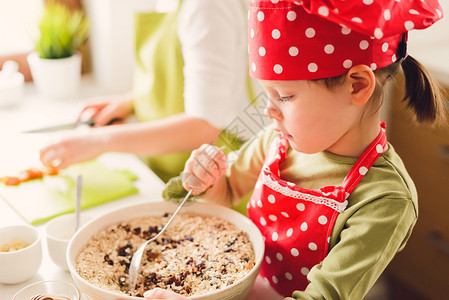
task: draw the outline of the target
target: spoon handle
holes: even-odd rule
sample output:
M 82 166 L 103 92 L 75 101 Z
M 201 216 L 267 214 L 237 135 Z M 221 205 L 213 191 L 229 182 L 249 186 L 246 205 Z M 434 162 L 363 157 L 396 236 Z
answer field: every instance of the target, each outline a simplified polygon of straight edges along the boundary
M 162 234 L 172 221 L 178 212 L 182 207 L 186 201 L 187 201 L 193 190 L 194 189 L 191 189 L 180 204 L 176 210 L 168 221 L 161 230 L 156 236 L 151 239 L 154 240 L 155 240 Z

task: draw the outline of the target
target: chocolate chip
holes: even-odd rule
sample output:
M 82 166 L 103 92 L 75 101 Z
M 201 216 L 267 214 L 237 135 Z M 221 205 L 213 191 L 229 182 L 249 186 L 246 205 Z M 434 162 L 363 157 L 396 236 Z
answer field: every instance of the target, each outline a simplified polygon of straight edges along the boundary
M 199 276 L 200 275 L 204 272 L 203 271 L 206 267 L 204 263 L 205 262 L 202 262 L 194 264 L 193 268 L 192 269 L 192 270 L 195 274 Z
M 120 224 L 119 223 L 118 228 L 122 228 L 123 229 L 127 232 L 129 232 L 131 230 L 129 224 L 123 223 L 125 224 Z
M 125 265 L 127 267 L 129 267 L 130 266 L 130 262 L 124 261 L 126 260 L 122 260 L 118 263 L 122 266 Z
M 161 247 L 163 253 L 166 249 L 167 250 L 173 249 L 173 248 L 172 244 L 167 244 Z
M 124 276 L 120 276 L 119 279 L 119 284 L 122 288 L 123 287 L 126 285 L 127 278 Z
M 146 256 L 149 261 L 154 259 L 158 257 L 160 255 L 156 252 L 153 252 L 151 249 L 146 252 Z
M 157 226 L 149 226 L 148 230 L 147 231 L 143 231 L 143 237 L 144 239 L 148 239 L 152 237 L 152 235 L 155 236 L 159 231 L 159 227 Z
M 127 244 L 126 246 L 121 247 L 117 249 L 117 252 L 119 256 L 132 256 L 133 252 L 132 250 L 132 246 L 131 244 Z
M 166 285 L 169 285 L 175 282 L 176 281 L 176 277 L 173 275 L 171 276 L 170 277 L 165 279 L 164 282 Z
M 172 242 L 171 238 L 162 238 L 161 241 L 162 241 L 162 245 L 164 245 L 171 244 Z
M 137 227 L 133 229 L 133 233 L 136 235 L 140 235 L 141 231 L 141 228 L 139 227 Z
M 130 262 L 124 261 L 126 260 L 122 260 L 118 262 L 121 266 L 125 266 L 125 270 L 124 271 L 125 273 L 129 273 Z
M 177 286 L 181 286 L 182 284 L 182 279 L 180 277 L 176 276 L 175 281 L 175 285 Z
M 150 234 L 153 233 L 158 233 L 159 231 L 159 226 L 149 226 L 149 230 Z
M 104 257 L 104 261 L 110 265 L 112 265 L 110 266 L 114 265 L 114 263 L 112 259 L 110 258 L 109 254 L 106 254 Z
M 230 241 L 227 243 L 226 242 L 226 246 L 230 247 L 230 246 L 234 245 L 237 240 L 237 238 L 234 238 L 234 239 Z
M 187 270 L 188 271 L 181 272 L 179 275 L 179 277 L 182 279 L 180 280 L 184 280 L 190 272 Z
M 162 216 L 164 217 L 168 217 L 169 215 L 169 213 L 166 213 Z
M 158 283 L 159 281 L 158 275 L 154 272 L 147 275 L 144 280 L 144 286 L 147 288 L 152 286 L 153 285 Z

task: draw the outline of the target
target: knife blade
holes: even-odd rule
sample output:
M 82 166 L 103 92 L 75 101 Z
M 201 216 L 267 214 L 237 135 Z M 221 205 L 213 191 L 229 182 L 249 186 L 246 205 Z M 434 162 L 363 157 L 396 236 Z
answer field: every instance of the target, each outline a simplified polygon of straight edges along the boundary
M 95 123 L 92 119 L 88 119 L 88 120 L 69 123 L 61 124 L 45 127 L 29 130 L 22 132 L 25 133 L 40 133 L 51 132 L 61 130 L 75 129 L 76 128 L 83 125 L 93 126 Z
M 86 125 L 90 127 L 92 127 L 96 124 L 93 118 L 88 119 L 83 121 L 79 121 L 71 123 L 60 124 L 46 127 L 24 131 L 21 133 L 39 133 L 52 132 L 62 130 L 74 129 L 80 126 Z M 113 118 L 106 124 L 107 126 L 112 125 L 119 124 L 123 123 L 123 119 L 119 118 Z

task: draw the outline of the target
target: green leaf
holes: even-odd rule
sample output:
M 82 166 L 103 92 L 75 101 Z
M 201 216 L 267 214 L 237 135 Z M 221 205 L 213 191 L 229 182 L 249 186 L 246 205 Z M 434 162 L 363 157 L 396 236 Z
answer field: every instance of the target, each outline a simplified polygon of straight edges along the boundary
M 38 52 L 41 58 L 53 59 L 69 57 L 75 53 L 88 37 L 89 29 L 89 23 L 80 10 L 72 12 L 65 5 L 55 2 L 48 2 L 43 15 L 40 20 L 39 25 L 40 38 L 35 41 L 35 51 Z

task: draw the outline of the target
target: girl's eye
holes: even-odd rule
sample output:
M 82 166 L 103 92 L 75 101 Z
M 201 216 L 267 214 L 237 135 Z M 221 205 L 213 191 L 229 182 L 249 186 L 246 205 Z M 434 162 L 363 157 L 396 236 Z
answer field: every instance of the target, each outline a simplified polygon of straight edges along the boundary
M 292 99 L 294 97 L 292 96 L 288 96 L 284 97 L 279 97 L 278 100 L 282 102 L 286 102 Z

